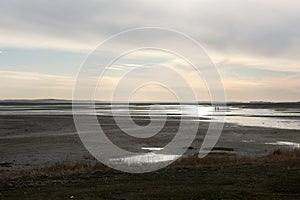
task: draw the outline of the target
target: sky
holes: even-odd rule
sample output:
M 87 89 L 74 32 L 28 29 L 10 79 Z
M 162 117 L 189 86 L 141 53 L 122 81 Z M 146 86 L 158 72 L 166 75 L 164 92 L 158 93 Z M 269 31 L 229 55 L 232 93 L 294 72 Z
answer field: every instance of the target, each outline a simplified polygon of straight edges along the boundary
M 153 0 L 132 0 L 116 1 L 88 0 L 84 1 L 74 0 L 62 0 L 58 1 L 48 0 L 12 0 L 8 1 L 0 0 L 0 99 L 40 99 L 49 98 L 72 99 L 73 89 L 78 72 L 90 53 L 102 42 L 114 34 L 130 29 L 142 27 L 162 27 L 179 31 L 191 37 L 201 44 L 215 64 L 222 79 L 228 101 L 300 101 L 300 2 L 295 0 L 286 1 L 272 0 L 230 0 L 226 1 L 206 0 L 188 1 L 170 0 L 161 1 Z M 97 100 L 109 100 L 111 92 L 122 74 L 138 67 L 130 76 L 129 82 L 138 82 L 148 76 L 158 74 L 157 66 L 162 65 L 167 66 L 186 77 L 193 88 L 199 101 L 205 101 L 210 100 L 209 91 L 203 78 L 199 77 L 187 63 L 173 55 L 159 51 L 142 50 L 124 56 L 113 64 L 103 77 L 99 84 L 96 96 Z M 156 84 L 150 84 L 138 89 L 131 98 L 138 101 L 174 101 L 172 94 L 164 88 Z M 168 80 L 175 89 L 185 90 L 179 80 L 172 76 L 160 77 Z M 111 51 L 127 45 L 130 41 L 126 40 L 113 45 Z M 177 43 L 176 38 L 162 36 L 161 40 L 170 44 Z M 150 35 L 145 35 L 142 39 L 146 40 L 151 39 Z M 143 66 L 150 63 L 155 67 Z M 122 88 L 126 90 L 126 82 Z

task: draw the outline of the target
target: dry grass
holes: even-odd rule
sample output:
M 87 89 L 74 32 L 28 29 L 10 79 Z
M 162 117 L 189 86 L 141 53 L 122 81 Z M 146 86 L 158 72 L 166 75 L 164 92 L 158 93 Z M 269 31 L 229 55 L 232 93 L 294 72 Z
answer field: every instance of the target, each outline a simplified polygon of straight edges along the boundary
M 237 164 L 248 163 L 263 162 L 267 162 L 292 159 L 296 158 L 300 158 L 300 149 L 285 150 L 278 149 L 265 156 L 261 157 L 246 157 L 236 156 L 235 154 L 219 153 L 212 153 L 204 158 L 199 158 L 197 154 L 187 157 L 182 158 L 178 160 L 168 167 L 191 167 L 195 166 L 208 165 L 214 165 Z M 112 170 L 100 162 L 93 159 L 83 161 L 66 161 L 57 163 L 51 166 L 47 166 L 43 168 L 31 170 L 22 171 L 4 172 L 0 173 L 0 179 L 13 179 L 25 177 L 46 177 L 65 176 L 75 174 L 90 173 L 98 171 Z
M 300 150 L 298 149 L 291 149 L 287 150 L 277 149 L 265 156 L 260 157 L 256 157 L 236 156 L 235 154 L 221 153 L 212 153 L 208 155 L 204 158 L 199 158 L 197 154 L 188 157 L 182 158 L 173 163 L 172 166 L 188 166 L 209 165 L 232 164 L 239 163 L 239 164 L 243 163 L 266 162 L 282 160 L 286 160 L 296 158 L 300 158 Z
M 189 166 L 208 165 L 216 165 L 223 164 L 236 163 L 249 162 L 254 160 L 254 158 L 246 157 L 241 157 L 234 155 L 236 154 L 218 153 L 212 153 L 214 154 L 210 154 L 203 158 L 199 158 L 198 154 L 196 154 L 192 156 L 182 158 L 178 160 L 171 165 L 171 167 L 174 166 Z
M 269 161 L 282 160 L 294 158 L 300 158 L 300 149 L 295 149 L 287 150 L 277 149 L 275 150 L 271 153 L 263 157 L 261 157 L 265 160 Z
M 86 173 L 92 172 L 99 171 L 109 170 L 109 168 L 103 164 L 97 161 L 93 160 L 87 160 L 83 161 L 66 161 L 60 162 L 50 166 L 48 166 L 38 169 L 19 171 L 6 172 L 0 173 L 0 179 L 13 179 L 23 177 L 36 177 L 40 176 L 44 177 L 48 177 L 63 176 L 75 174 Z

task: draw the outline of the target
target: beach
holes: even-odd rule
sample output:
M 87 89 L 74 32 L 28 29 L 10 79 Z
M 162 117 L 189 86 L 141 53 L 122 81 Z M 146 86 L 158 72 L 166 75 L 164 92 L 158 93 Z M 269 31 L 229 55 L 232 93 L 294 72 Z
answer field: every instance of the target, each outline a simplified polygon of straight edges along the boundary
M 6 103 L 1 105 L 0 126 L 0 139 L 1 143 L 0 150 L 0 171 L 11 171 L 38 168 L 55 164 L 66 160 L 73 161 L 78 161 L 93 158 L 83 145 L 79 137 L 74 124 L 70 103 L 59 103 L 55 104 L 43 103 L 24 103 Z M 252 117 L 248 114 L 247 116 L 233 116 L 243 122 L 245 119 L 250 118 L 250 125 L 246 126 L 236 123 L 229 123 L 225 122 L 222 133 L 217 143 L 213 149 L 213 152 L 224 152 L 241 156 L 247 156 L 252 157 L 263 156 L 278 148 L 287 149 L 299 148 L 300 142 L 300 138 L 299 129 L 292 129 L 289 127 L 278 128 L 258 126 L 253 126 L 251 121 L 262 118 L 262 115 Z M 152 151 L 154 154 L 170 142 L 177 132 L 180 120 L 179 115 L 170 115 L 161 131 L 153 137 L 144 139 L 131 137 L 122 132 L 116 124 L 111 115 L 107 114 L 109 111 L 103 109 L 103 105 L 100 104 L 101 109 L 105 115 L 101 114 L 97 116 L 99 121 L 109 139 L 115 144 L 126 150 L 143 154 Z M 274 104 L 267 106 L 269 110 L 281 110 L 281 115 L 275 112 L 276 116 L 265 115 L 266 122 L 280 120 L 284 122 L 290 120 L 296 128 L 300 124 L 299 109 L 299 104 L 288 104 L 280 105 Z M 192 155 L 198 153 L 210 121 L 206 118 L 193 116 L 191 119 L 200 118 L 198 132 L 191 146 L 182 146 L 178 148 L 186 149 L 185 156 Z M 149 118 L 138 112 L 140 114 L 133 117 L 135 122 L 141 125 L 149 123 Z M 235 113 L 237 108 L 258 109 L 260 105 L 241 104 L 239 105 L 229 105 L 234 107 Z M 146 105 L 140 105 L 135 109 L 140 111 Z
M 118 126 L 114 120 L 111 110 L 111 105 L 105 104 L 97 104 L 97 118 L 108 139 L 114 144 L 127 151 L 138 153 L 139 156 L 115 158 L 110 161 L 119 164 L 141 168 L 153 163 L 160 163 L 172 160 L 176 161 L 169 166 L 149 173 L 135 174 L 117 171 L 104 165 L 92 156 L 81 141 L 73 119 L 71 103 L 19 102 L 15 103 L 5 102 L 0 105 L 0 199 L 7 199 L 299 199 L 300 155 L 299 146 L 300 140 L 299 127 L 299 104 L 232 104 L 227 107 L 221 107 L 229 117 L 225 121 L 221 136 L 209 155 L 204 158 L 199 158 L 198 154 L 210 122 L 217 119 L 220 114 L 211 105 L 182 105 L 183 112 L 178 112 L 178 105 L 165 104 L 166 112 L 156 110 L 148 115 L 150 104 L 135 104 L 131 106 L 131 116 L 135 123 L 144 126 L 150 123 L 149 119 L 161 121 L 163 114 L 167 114 L 166 122 L 159 133 L 149 138 L 138 138 L 127 135 Z M 198 120 L 199 124 L 196 136 L 190 146 L 177 146 L 185 151 L 183 156 L 172 154 L 161 154 L 160 151 L 175 137 L 184 113 L 187 126 L 183 130 L 186 134 L 190 130 L 188 124 Z M 128 119 L 123 105 L 117 105 L 118 116 L 122 116 L 121 120 Z M 84 109 L 79 114 L 86 116 L 91 114 Z M 127 127 L 128 130 L 136 130 L 131 127 Z

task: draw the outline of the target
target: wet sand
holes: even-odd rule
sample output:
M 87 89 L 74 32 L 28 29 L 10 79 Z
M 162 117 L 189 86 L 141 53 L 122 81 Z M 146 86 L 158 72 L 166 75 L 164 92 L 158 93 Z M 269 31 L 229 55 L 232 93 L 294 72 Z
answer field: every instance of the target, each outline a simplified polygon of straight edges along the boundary
M 19 170 L 43 167 L 43 166 L 66 160 L 75 160 L 90 159 L 90 155 L 81 142 L 77 134 L 74 124 L 73 119 L 71 115 L 8 115 L 0 115 L 0 171 L 15 170 Z M 293 148 L 288 145 L 275 145 L 277 141 L 300 143 L 300 137 L 299 130 L 293 130 L 253 127 L 239 126 L 235 124 L 225 124 L 222 134 L 214 150 L 218 152 L 226 152 L 239 155 L 256 156 L 262 156 L 277 148 Z M 147 152 L 150 151 L 142 147 L 162 147 L 172 140 L 178 128 L 179 123 L 177 119 L 173 117 L 169 118 L 165 126 L 160 133 L 153 137 L 148 139 L 138 139 L 125 135 L 114 123 L 111 117 L 105 117 L 103 116 L 98 119 L 105 130 L 107 135 L 111 141 L 124 149 L 135 152 Z M 198 133 L 191 147 L 180 147 L 187 149 L 186 155 L 191 155 L 198 152 L 202 142 L 208 126 L 208 122 L 200 122 L 199 126 Z M 137 124 L 146 124 L 149 122 L 147 118 L 141 117 L 135 119 Z

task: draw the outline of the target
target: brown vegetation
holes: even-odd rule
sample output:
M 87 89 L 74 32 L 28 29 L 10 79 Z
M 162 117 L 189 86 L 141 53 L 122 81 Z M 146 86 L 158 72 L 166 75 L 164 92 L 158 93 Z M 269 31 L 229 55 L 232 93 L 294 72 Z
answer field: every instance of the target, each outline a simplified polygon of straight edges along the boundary
M 238 156 L 234 154 L 224 153 L 212 153 L 204 158 L 199 158 L 197 154 L 179 159 L 169 166 L 169 168 L 180 167 L 189 167 L 205 165 L 219 165 L 238 164 L 249 163 L 268 162 L 273 161 L 286 160 L 296 158 L 300 158 L 300 149 L 284 150 L 278 149 L 265 156 L 261 157 L 246 157 Z M 20 171 L 4 172 L 0 173 L 0 179 L 13 179 L 23 177 L 36 177 L 40 176 L 44 177 L 65 176 L 75 174 L 80 174 L 93 172 L 100 171 L 106 171 L 111 169 L 98 161 L 91 159 L 81 161 L 66 161 L 60 162 L 50 166 L 48 166 L 38 169 Z
M 260 157 L 256 157 L 236 156 L 235 154 L 223 153 L 212 153 L 207 156 L 204 158 L 199 158 L 197 154 L 188 157 L 184 157 L 174 162 L 172 166 L 187 166 L 208 165 L 230 164 L 239 163 L 246 163 L 261 162 L 265 162 L 290 159 L 298 157 L 299 159 L 300 157 L 300 150 L 298 149 L 291 149 L 287 150 L 277 149 L 272 152 L 268 154 L 265 156 Z

